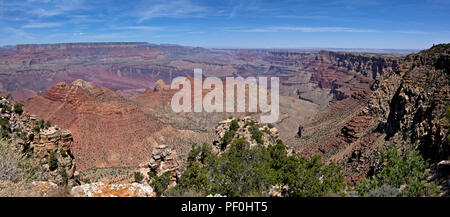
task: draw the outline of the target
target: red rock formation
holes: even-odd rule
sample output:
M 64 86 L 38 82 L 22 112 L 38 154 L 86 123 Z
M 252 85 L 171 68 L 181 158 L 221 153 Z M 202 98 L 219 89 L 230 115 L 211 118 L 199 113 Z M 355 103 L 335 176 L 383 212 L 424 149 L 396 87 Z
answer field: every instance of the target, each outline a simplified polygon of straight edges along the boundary
M 24 102 L 24 109 L 34 114 L 38 115 L 40 119 L 50 120 L 55 124 L 68 129 L 73 133 L 74 137 L 73 153 L 76 157 L 78 168 L 82 170 L 93 167 L 120 166 L 133 166 L 147 162 L 151 154 L 151 150 L 156 143 L 149 137 L 155 132 L 161 129 L 164 125 L 144 114 L 139 108 L 128 102 L 120 95 L 106 88 L 97 87 L 90 83 L 81 80 L 77 80 L 71 84 L 60 83 L 41 96 L 35 97 Z

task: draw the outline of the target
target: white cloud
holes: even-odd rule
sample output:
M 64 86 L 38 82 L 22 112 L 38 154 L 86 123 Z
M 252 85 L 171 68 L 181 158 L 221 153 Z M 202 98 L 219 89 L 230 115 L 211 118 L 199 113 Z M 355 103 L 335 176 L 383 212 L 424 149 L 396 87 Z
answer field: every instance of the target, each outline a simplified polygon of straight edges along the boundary
M 59 15 L 63 13 L 65 11 L 57 9 L 55 10 L 48 10 L 40 8 L 41 9 L 35 9 L 30 11 L 31 14 L 41 17 L 50 17 Z
M 30 10 L 29 13 L 40 17 L 49 17 L 67 14 L 69 12 L 77 10 L 84 9 L 87 7 L 85 4 L 84 0 L 61 0 L 57 1 L 51 2 L 53 4 L 44 4 L 47 6 L 35 5 L 31 4 L 35 9 Z M 41 0 L 37 2 L 44 3 L 50 3 L 50 1 L 43 1 Z
M 116 29 L 131 30 L 144 30 L 155 31 L 164 29 L 162 27 L 154 26 L 122 26 L 124 27 L 119 27 Z
M 399 30 L 394 32 L 397 32 L 395 33 L 408 34 L 420 34 L 418 35 L 423 34 L 430 34 L 429 32 L 414 30 Z
M 85 34 L 87 33 L 79 32 L 75 32 L 77 33 L 72 33 L 72 36 L 76 37 L 81 36 L 87 35 Z
M 369 32 L 373 33 L 376 32 L 380 32 L 379 30 L 367 29 L 361 29 L 342 27 L 298 27 L 286 26 L 284 27 L 275 27 L 253 28 L 249 28 L 231 29 L 228 31 L 245 32 L 283 32 L 287 31 L 308 32 L 349 32 L 358 33 L 356 32 L 365 33 Z
M 23 25 L 22 28 L 26 29 L 35 28 L 47 28 L 58 27 L 64 25 L 61 23 L 53 22 L 49 22 L 47 23 L 32 23 Z
M 157 4 L 152 5 L 149 9 L 143 12 L 141 17 L 138 21 L 139 23 L 149 19 L 161 17 L 173 17 L 177 18 L 182 17 L 196 17 L 201 16 L 202 13 L 206 11 L 206 8 L 195 4 L 187 0 L 176 0 L 174 1 L 164 2 Z

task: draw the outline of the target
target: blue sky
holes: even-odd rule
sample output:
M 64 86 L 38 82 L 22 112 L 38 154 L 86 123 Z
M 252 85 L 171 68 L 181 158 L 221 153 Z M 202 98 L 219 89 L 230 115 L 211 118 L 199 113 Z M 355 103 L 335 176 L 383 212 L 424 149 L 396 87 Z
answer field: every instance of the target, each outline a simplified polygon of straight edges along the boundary
M 450 0 L 379 0 L 331 0 L 327 1 L 315 0 L 282 0 L 268 1 L 240 0 L 224 1 L 176 0 L 168 1 L 118 0 L 114 1 L 64 0 L 0 0 L 0 45 L 10 45 L 28 43 L 99 42 L 138 41 L 154 43 L 164 43 L 206 47 L 233 48 L 384 48 L 405 49 L 419 49 L 428 48 L 433 44 L 450 42 Z

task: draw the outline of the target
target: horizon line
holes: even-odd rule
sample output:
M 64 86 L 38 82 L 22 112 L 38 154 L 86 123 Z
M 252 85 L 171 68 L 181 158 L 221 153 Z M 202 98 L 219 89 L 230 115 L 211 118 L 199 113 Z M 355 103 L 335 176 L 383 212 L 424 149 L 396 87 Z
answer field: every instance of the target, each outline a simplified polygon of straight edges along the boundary
M 127 44 L 143 44 L 165 46 L 176 46 L 196 48 L 217 49 L 241 49 L 264 50 L 321 50 L 319 49 L 328 50 L 357 50 L 355 51 L 364 50 L 378 50 L 383 51 L 381 50 L 394 51 L 418 51 L 423 50 L 429 48 L 381 48 L 359 47 L 323 47 L 319 46 L 309 47 L 294 47 L 290 48 L 284 47 L 239 47 L 229 46 L 231 47 L 223 46 L 199 46 L 187 45 L 168 43 L 155 43 L 140 41 L 120 41 L 110 42 L 104 41 L 106 42 L 66 42 L 44 43 L 38 43 L 20 44 L 22 43 L 14 44 L 0 45 L 0 48 L 11 47 L 35 45 L 42 46 L 56 45 L 71 44 Z M 446 44 L 444 43 L 437 43 L 440 44 Z

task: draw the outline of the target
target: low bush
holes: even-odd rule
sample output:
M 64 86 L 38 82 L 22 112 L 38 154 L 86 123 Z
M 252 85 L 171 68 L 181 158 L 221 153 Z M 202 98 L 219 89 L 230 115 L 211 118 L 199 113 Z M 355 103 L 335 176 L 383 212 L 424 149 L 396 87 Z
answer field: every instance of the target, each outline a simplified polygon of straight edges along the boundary
M 23 105 L 20 103 L 16 103 L 14 106 L 14 112 L 19 115 L 22 115 L 23 113 Z
M 155 193 L 159 196 L 163 195 L 163 194 L 167 189 L 167 188 L 170 183 L 170 175 L 167 173 L 162 174 L 159 178 L 158 176 L 151 171 L 150 173 L 149 171 L 149 177 L 152 177 L 151 183 L 150 184 L 153 188 Z
M 56 154 L 58 153 L 54 152 L 50 152 L 48 158 L 49 169 L 52 171 L 53 171 L 58 168 L 58 162 Z
M 276 185 L 287 187 L 281 193 L 285 196 L 317 196 L 336 195 L 340 193 L 344 187 L 342 172 L 334 165 L 327 165 L 322 162 L 318 156 L 309 161 L 299 157 L 287 155 L 286 148 L 282 142 L 278 141 L 276 145 L 272 145 L 268 147 L 260 146 L 250 147 L 248 142 L 240 138 L 233 141 L 229 149 L 220 155 L 213 154 L 209 145 L 205 144 L 201 147 L 195 146 L 189 154 L 191 160 L 186 169 L 181 176 L 177 185 L 171 192 L 176 192 L 177 195 L 184 195 L 184 192 L 200 192 L 204 195 L 215 194 L 219 194 L 229 196 L 267 196 L 271 188 Z
M 437 194 L 437 187 L 435 184 L 426 182 L 428 164 L 427 164 L 418 151 L 413 150 L 407 150 L 403 153 L 399 155 L 397 147 L 390 145 L 382 149 L 379 154 L 379 159 L 381 167 L 377 173 L 372 177 L 363 179 L 360 184 L 355 187 L 360 196 L 384 195 L 385 196 L 431 196 Z
M 144 175 L 140 172 L 134 172 L 134 182 L 139 183 L 141 183 L 143 181 L 144 177 Z
M 5 141 L 0 141 L 0 180 L 7 180 L 15 182 L 22 181 L 27 181 L 34 180 L 36 177 L 37 166 L 38 164 L 31 159 L 22 154 L 18 153 L 12 148 L 10 144 Z

